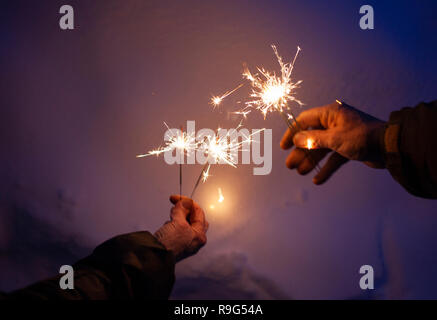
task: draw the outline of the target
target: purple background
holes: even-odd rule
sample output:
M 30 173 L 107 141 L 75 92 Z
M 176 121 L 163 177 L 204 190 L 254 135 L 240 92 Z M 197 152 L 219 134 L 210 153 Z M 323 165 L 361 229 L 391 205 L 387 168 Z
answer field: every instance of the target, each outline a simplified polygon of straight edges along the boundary
M 1 160 L 0 169 L 0 290 L 12 290 L 57 273 L 61 264 L 68 264 L 87 254 L 99 243 L 117 234 L 139 230 L 155 231 L 168 217 L 170 206 L 168 195 L 178 192 L 178 167 L 165 164 L 163 158 L 138 159 L 134 156 L 161 143 L 164 132 L 163 120 L 175 127 L 195 119 L 197 128 L 234 127 L 238 122 L 227 117 L 227 111 L 235 111 L 238 94 L 225 101 L 221 109 L 213 111 L 208 103 L 211 96 L 231 89 L 241 81 L 242 63 L 278 70 L 270 45 L 275 43 L 284 59 L 292 58 L 298 44 L 302 49 L 293 76 L 304 81 L 296 96 L 305 103 L 304 108 L 321 105 L 340 99 L 382 119 L 387 119 L 392 110 L 436 98 L 436 38 L 435 1 L 393 1 L 125 1 L 68 1 L 75 9 L 75 31 L 61 31 L 58 26 L 60 1 L 2 1 L 0 12 L 1 105 L 0 124 Z M 437 202 L 412 197 L 383 170 L 373 170 L 359 163 L 348 163 L 324 186 L 313 186 L 310 175 L 302 177 L 284 167 L 286 152 L 278 147 L 285 126 L 279 116 L 271 114 L 265 122 L 259 114 L 252 114 L 244 124 L 250 128 L 273 128 L 273 170 L 269 176 L 252 176 L 252 165 L 213 167 L 211 179 L 199 188 L 196 199 L 205 209 L 210 225 L 208 244 L 198 255 L 177 265 L 177 281 L 172 298 L 437 298 Z M 368 263 L 375 268 L 376 289 L 370 293 L 359 289 L 359 267 Z M 375 11 L 375 30 L 364 31 L 359 28 L 359 9 L 362 4 L 372 4 Z M 201 166 L 184 166 L 184 191 L 190 193 Z M 213 211 L 208 208 L 218 198 L 217 187 L 223 188 L 225 203 Z

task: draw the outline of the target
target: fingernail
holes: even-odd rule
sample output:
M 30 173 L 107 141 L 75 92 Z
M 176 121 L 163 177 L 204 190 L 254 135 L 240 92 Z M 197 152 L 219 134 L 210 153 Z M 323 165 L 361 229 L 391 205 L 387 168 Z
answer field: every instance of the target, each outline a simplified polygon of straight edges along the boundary
M 300 147 L 305 147 L 307 139 L 305 134 L 301 133 L 297 133 L 294 137 L 293 141 L 295 145 L 295 146 Z
M 182 205 L 185 209 L 190 210 L 192 206 L 192 200 L 188 199 L 182 199 L 181 202 Z

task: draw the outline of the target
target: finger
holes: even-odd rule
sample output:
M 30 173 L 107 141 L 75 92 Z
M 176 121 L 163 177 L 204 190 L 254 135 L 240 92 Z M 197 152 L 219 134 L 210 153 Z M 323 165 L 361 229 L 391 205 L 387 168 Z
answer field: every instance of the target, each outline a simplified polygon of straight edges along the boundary
M 317 165 L 331 150 L 327 149 L 319 149 L 315 150 L 309 150 L 305 153 L 305 157 L 302 162 L 298 165 L 297 170 L 299 174 L 304 175 L 305 175 L 312 171 Z
M 299 131 L 295 128 L 291 129 L 292 128 L 288 128 L 284 134 L 282 138 L 280 143 L 280 147 L 285 150 L 291 148 L 293 145 L 293 139 L 294 135 Z
M 292 147 L 294 143 L 293 139 L 294 135 L 301 131 L 307 130 L 308 128 L 321 129 L 327 129 L 331 116 L 336 113 L 332 111 L 338 110 L 339 102 L 335 102 L 330 104 L 314 108 L 309 109 L 302 111 L 293 123 L 294 123 L 295 129 L 288 129 L 284 134 L 281 140 L 280 145 L 282 149 L 288 149 Z
M 342 165 L 349 161 L 348 159 L 335 152 L 329 157 L 329 158 L 318 174 L 313 178 L 313 182 L 317 185 L 323 184 L 325 182 L 331 177 L 333 173 L 339 169 Z
M 307 173 L 307 170 L 311 171 L 330 151 L 329 149 L 321 149 L 307 150 L 300 148 L 296 148 L 290 153 L 286 160 L 286 166 L 290 169 L 298 168 L 303 165 L 303 167 L 299 170 L 302 170 L 302 173 L 298 170 L 301 174 Z
M 207 226 L 204 212 L 203 211 L 200 206 L 195 203 L 193 206 L 193 210 L 189 216 L 189 221 L 193 229 L 199 232 L 204 233 L 206 232 Z
M 171 209 L 171 213 L 170 215 L 171 219 L 175 220 L 186 221 L 189 214 L 193 207 L 193 200 L 190 199 L 186 197 L 182 197 L 182 199 L 176 202 L 175 206 Z
M 304 150 L 299 148 L 300 149 L 293 149 L 287 157 L 285 162 L 286 166 L 290 169 L 294 169 L 297 168 L 304 159 L 305 158 L 305 154 Z
M 329 121 L 330 117 L 334 115 L 338 110 L 340 104 L 337 101 L 330 104 L 310 109 L 305 110 L 300 113 L 296 120 L 299 126 L 299 130 L 306 130 L 311 127 L 314 128 L 323 128 L 327 129 L 329 126 Z
M 336 137 L 334 130 L 310 130 L 306 131 L 302 131 L 296 134 L 293 139 L 295 146 L 299 148 L 314 149 L 327 148 L 335 151 L 337 148 L 336 141 L 335 137 Z
M 299 132 L 306 129 L 310 128 L 322 128 L 319 121 L 309 116 L 305 115 L 306 113 L 313 114 L 312 110 L 318 109 L 319 108 L 315 108 L 303 112 L 304 116 L 303 117 L 304 121 L 297 120 L 293 122 L 293 128 L 288 128 L 284 134 L 281 140 L 280 144 L 281 148 L 285 150 L 291 148 L 293 145 L 293 137 Z M 317 114 L 320 113 L 316 110 L 315 113 Z M 297 118 L 301 117 L 301 115 Z
M 179 201 L 184 199 L 191 200 L 193 200 L 185 196 L 177 195 L 171 195 L 170 197 L 170 201 L 174 204 L 175 204 Z

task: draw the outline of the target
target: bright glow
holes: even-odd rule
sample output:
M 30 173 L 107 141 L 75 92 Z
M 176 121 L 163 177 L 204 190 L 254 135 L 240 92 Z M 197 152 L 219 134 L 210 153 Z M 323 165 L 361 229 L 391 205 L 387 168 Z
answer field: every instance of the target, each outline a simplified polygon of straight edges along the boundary
M 222 189 L 220 188 L 218 188 L 219 196 L 218 202 L 221 203 L 224 201 L 224 197 L 222 193 Z
M 164 147 L 160 147 L 156 149 L 150 151 L 144 154 L 136 155 L 137 158 L 145 157 L 153 155 L 159 156 L 159 155 L 168 151 L 172 151 L 176 149 L 180 150 L 184 154 L 190 155 L 189 154 L 197 149 L 199 144 L 200 143 L 196 142 L 195 135 L 194 133 L 188 134 L 180 130 L 172 131 L 164 121 L 165 126 L 169 129 L 171 134 L 169 138 Z
M 279 55 L 276 46 L 272 45 L 273 50 L 276 56 L 281 69 L 281 76 L 276 76 L 275 72 L 269 72 L 262 68 L 257 67 L 257 69 L 261 76 L 257 74 L 252 74 L 247 67 L 243 74 L 244 77 L 251 82 L 252 90 L 250 96 L 253 100 L 246 102 L 246 107 L 242 110 L 238 111 L 239 114 L 243 114 L 245 116 L 253 109 L 259 110 L 266 117 L 269 112 L 278 111 L 283 112 L 283 110 L 288 108 L 287 103 L 292 100 L 300 105 L 304 104 L 294 97 L 294 92 L 299 86 L 302 81 L 293 82 L 291 78 L 291 74 L 297 57 L 301 49 L 298 47 L 295 57 L 291 63 L 284 63 L 282 59 Z
M 236 155 L 240 149 L 243 151 L 242 146 L 251 144 L 253 135 L 266 129 L 261 129 L 254 132 L 248 136 L 244 136 L 241 142 L 231 139 L 232 130 L 227 130 L 226 135 L 219 135 L 220 129 L 218 127 L 217 132 L 214 136 L 207 136 L 203 142 L 199 144 L 198 150 L 207 155 L 207 160 L 208 164 L 201 174 L 202 180 L 204 183 L 211 176 L 209 173 L 211 165 L 219 163 L 226 164 L 236 168 L 237 160 Z M 234 130 L 237 130 L 243 125 L 240 123 Z
M 314 140 L 309 138 L 307 140 L 307 149 L 311 149 L 314 148 Z

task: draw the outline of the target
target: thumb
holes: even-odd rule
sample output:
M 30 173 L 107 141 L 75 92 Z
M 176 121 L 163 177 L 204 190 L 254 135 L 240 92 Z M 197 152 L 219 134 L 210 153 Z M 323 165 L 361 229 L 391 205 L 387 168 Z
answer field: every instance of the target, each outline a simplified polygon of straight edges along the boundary
M 170 215 L 171 219 L 180 220 L 186 220 L 192 209 L 193 205 L 193 201 L 190 199 L 186 198 L 182 198 L 182 200 L 178 201 L 175 205 L 171 210 L 171 214 Z
M 331 130 L 308 130 L 306 131 L 301 131 L 295 135 L 293 141 L 296 147 L 308 149 L 313 149 L 326 148 L 334 150 L 334 147 L 332 141 L 332 134 Z

